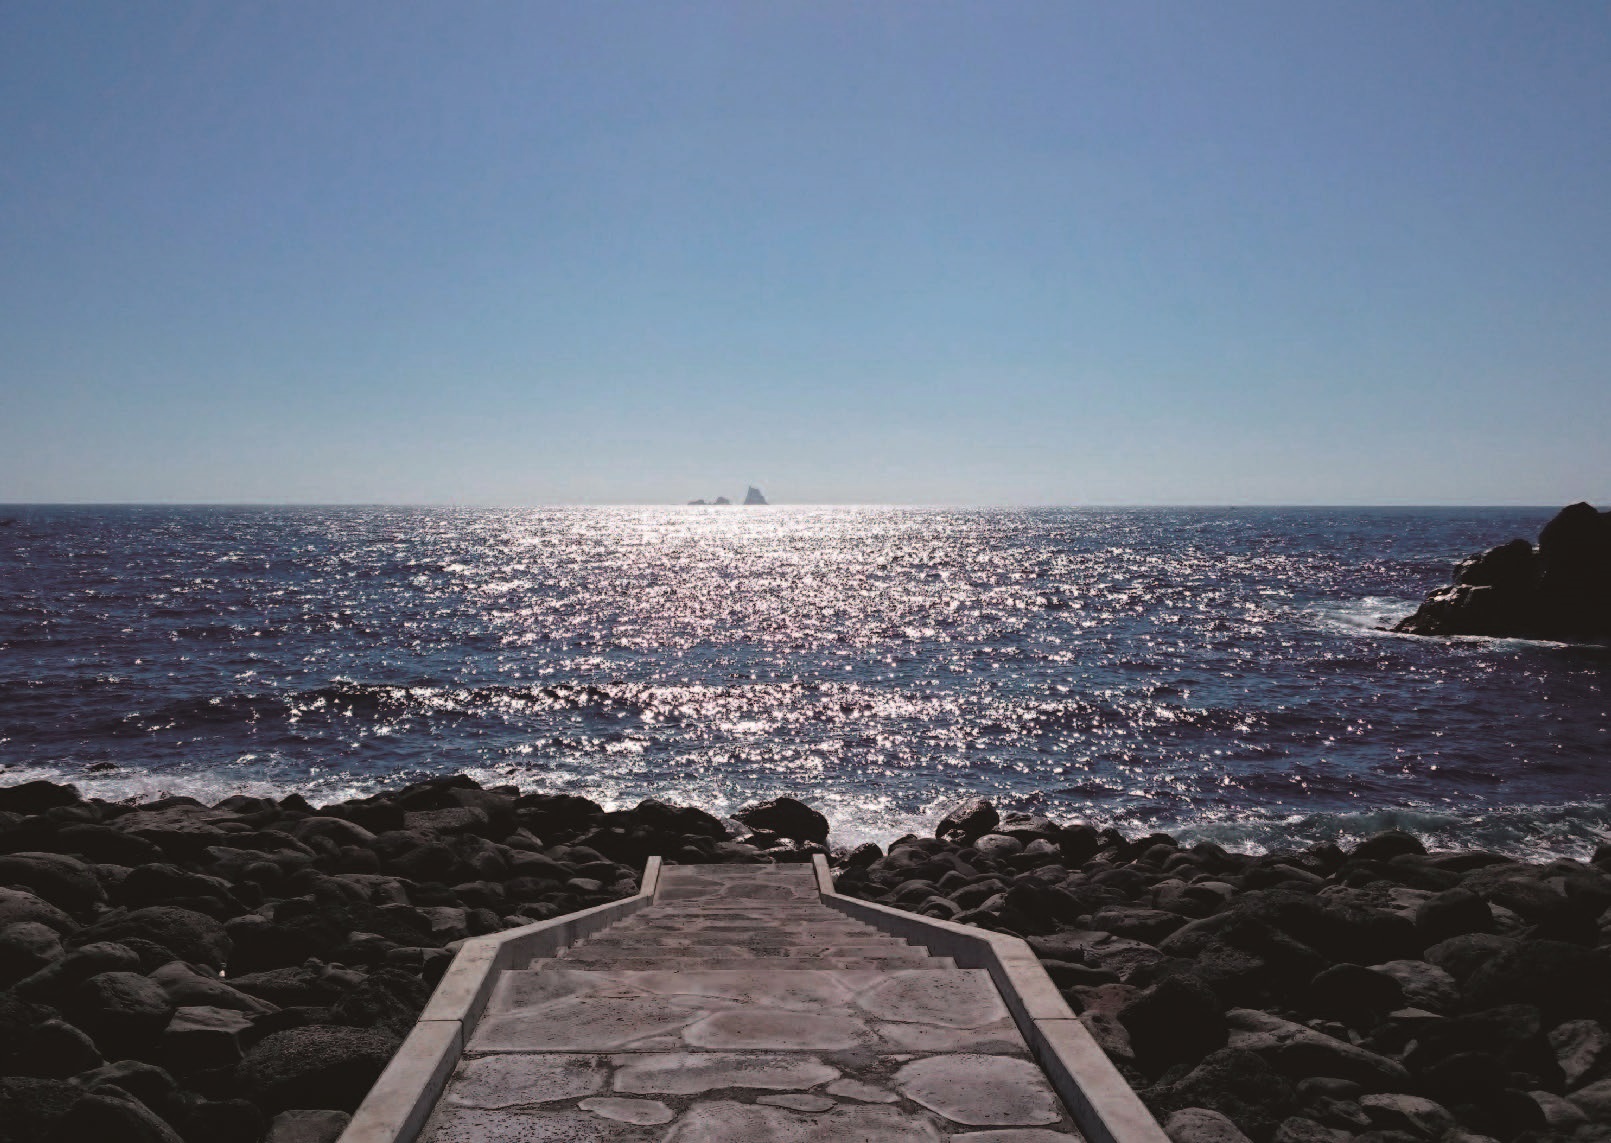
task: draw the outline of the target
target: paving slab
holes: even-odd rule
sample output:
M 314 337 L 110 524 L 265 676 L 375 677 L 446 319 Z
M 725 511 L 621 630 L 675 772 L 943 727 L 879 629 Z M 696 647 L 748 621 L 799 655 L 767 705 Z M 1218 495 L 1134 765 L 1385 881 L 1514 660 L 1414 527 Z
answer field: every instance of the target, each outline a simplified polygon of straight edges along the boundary
M 1063 1143 L 1080 1139 L 985 969 L 963 969 L 821 905 L 811 866 L 665 867 L 655 904 L 554 957 L 501 973 L 454 1076 L 422 1136 L 424 1143 L 627 1143 Z

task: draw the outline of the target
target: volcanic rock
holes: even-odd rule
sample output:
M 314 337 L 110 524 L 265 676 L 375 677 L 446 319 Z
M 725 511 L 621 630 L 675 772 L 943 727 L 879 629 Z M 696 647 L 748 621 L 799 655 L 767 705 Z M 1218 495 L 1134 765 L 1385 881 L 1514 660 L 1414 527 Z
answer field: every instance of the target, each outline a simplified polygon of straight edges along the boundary
M 106 897 L 91 869 L 77 858 L 61 854 L 21 852 L 0 856 L 0 884 L 25 889 L 70 914 L 85 916 Z
M 375 1029 L 311 1026 L 273 1033 L 251 1048 L 237 1069 L 237 1076 L 246 1091 L 264 1108 L 275 1112 L 291 1108 L 320 1108 L 354 1112 L 400 1043 L 396 1037 Z
M 1463 561 L 1456 568 L 1454 586 L 1431 592 L 1416 613 L 1396 624 L 1394 631 L 1422 635 L 1474 635 L 1569 639 L 1602 639 L 1611 634 L 1611 517 L 1583 502 L 1564 508 L 1542 529 L 1536 553 L 1525 540 L 1515 540 Z
M 227 961 L 231 948 L 231 941 L 220 923 L 207 915 L 183 908 L 159 905 L 136 909 L 121 916 L 110 915 L 77 935 L 77 943 L 96 941 L 118 941 L 126 937 L 145 940 L 169 950 L 178 959 L 221 968 Z
M 114 1086 L 107 1085 L 82 1095 L 55 1126 L 55 1137 L 65 1140 L 105 1140 L 120 1143 L 184 1143 L 181 1137 L 159 1116 L 139 1100 Z
M 73 785 L 59 785 L 46 781 L 38 780 L 7 787 L 0 788 L 0 810 L 27 815 L 43 814 L 47 810 L 57 806 L 75 805 L 81 801 L 79 791 Z
M 785 837 L 803 841 L 825 843 L 829 832 L 829 823 L 821 813 L 792 798 L 780 797 L 734 813 L 733 818 L 754 829 L 771 831 Z
M 968 799 L 954 806 L 944 814 L 936 827 L 935 837 L 940 838 L 946 837 L 953 832 L 959 832 L 965 842 L 971 842 L 995 829 L 1000 820 L 998 812 L 990 801 L 983 799 Z
M 0 928 L 23 922 L 36 922 L 47 926 L 64 935 L 76 932 L 79 926 L 68 914 L 27 890 L 0 887 Z
M 334 1143 L 345 1130 L 351 1118 L 348 1114 L 339 1111 L 298 1109 L 285 1111 L 275 1116 L 269 1127 L 264 1143 Z
M 1251 1143 L 1247 1136 L 1228 1118 L 1219 1112 L 1201 1108 L 1187 1108 L 1170 1114 L 1163 1126 L 1172 1143 Z

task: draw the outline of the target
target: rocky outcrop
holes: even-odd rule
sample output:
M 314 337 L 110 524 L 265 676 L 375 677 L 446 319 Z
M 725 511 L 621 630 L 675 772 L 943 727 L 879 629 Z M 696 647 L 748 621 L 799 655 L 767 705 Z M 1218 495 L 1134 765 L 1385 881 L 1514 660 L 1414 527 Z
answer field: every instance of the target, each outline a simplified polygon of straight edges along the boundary
M 636 892 L 644 860 L 654 854 L 678 862 L 804 862 L 823 850 L 827 819 L 790 798 L 767 804 L 746 833 L 699 809 L 647 800 L 630 810 L 609 812 L 583 796 L 483 788 L 466 776 L 453 775 L 318 809 L 301 799 L 230 798 L 210 807 L 183 796 L 137 806 L 86 799 L 72 786 L 40 782 L 0 789 L 0 1140 L 48 1143 L 95 1137 L 190 1143 L 329 1143 L 414 1023 L 453 954 L 445 944 L 594 906 Z
M 1139 838 L 996 811 L 977 800 L 948 811 L 933 837 L 910 836 L 850 853 L 837 873 L 838 891 L 893 907 L 1025 937 L 1074 1012 L 1180 1143 L 1434 1143 L 1604 1141 L 1611 1138 L 1611 846 L 1590 862 L 1559 860 L 1537 866 L 1478 851 L 1429 854 L 1412 834 L 1385 831 L 1346 851 L 1334 845 L 1259 856 L 1232 854 L 1208 842 L 1185 847 L 1163 833 Z
M 1431 593 L 1416 612 L 1393 627 L 1396 632 L 1420 635 L 1470 635 L 1577 640 L 1611 639 L 1611 516 L 1584 502 L 1565 507 L 1542 530 L 1536 547 L 1520 538 L 1460 561 L 1455 570 L 1455 584 Z
M 181 797 L 137 808 L 83 799 L 71 787 L 31 788 L 20 802 L 43 808 L 0 818 L 0 1143 L 111 1136 L 191 1143 L 329 1142 L 408 1030 L 452 956 L 446 942 L 587 908 L 635 891 L 643 858 L 656 853 L 673 862 L 797 862 L 824 850 L 828 819 L 792 798 L 740 812 L 752 832 L 735 834 L 705 811 L 653 801 L 613 813 L 576 794 L 523 794 L 454 775 L 319 809 L 300 799 L 231 798 L 211 807 Z M 1484 852 L 1429 853 L 1414 835 L 1385 831 L 1346 851 L 1334 845 L 1250 857 L 1156 833 L 1137 838 L 969 800 L 947 812 L 934 831 L 834 855 L 840 892 L 911 911 L 1025 937 L 1067 1002 L 1180 1143 L 1607 1143 L 1611 1138 L 1611 846 L 1591 860 L 1528 864 Z M 151 856 L 136 868 L 103 858 L 128 817 Z

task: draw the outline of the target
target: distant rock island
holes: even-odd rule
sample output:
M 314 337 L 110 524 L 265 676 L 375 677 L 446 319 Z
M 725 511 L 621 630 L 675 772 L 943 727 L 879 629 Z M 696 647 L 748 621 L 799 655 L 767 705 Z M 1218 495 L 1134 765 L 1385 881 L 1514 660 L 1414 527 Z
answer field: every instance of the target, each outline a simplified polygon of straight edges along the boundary
M 1463 560 L 1455 567 L 1455 584 L 1430 593 L 1417 611 L 1393 627 L 1396 632 L 1420 635 L 1468 635 L 1575 640 L 1611 639 L 1611 516 L 1583 501 L 1564 508 L 1543 527 L 1536 546 L 1519 538 Z
M 747 506 L 764 506 L 768 503 L 760 489 L 750 485 L 742 503 Z M 730 506 L 733 502 L 724 496 L 719 496 L 712 500 L 696 499 L 686 502 L 690 506 Z

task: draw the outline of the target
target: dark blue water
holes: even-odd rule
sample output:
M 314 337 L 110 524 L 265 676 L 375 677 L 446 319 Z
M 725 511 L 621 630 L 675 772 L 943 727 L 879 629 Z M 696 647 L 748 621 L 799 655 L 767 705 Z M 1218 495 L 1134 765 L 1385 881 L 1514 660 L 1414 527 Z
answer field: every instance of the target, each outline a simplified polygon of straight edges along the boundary
M 822 805 L 843 841 L 888 837 L 934 820 L 934 806 L 964 792 L 1134 831 L 1156 827 L 1253 848 L 1405 824 L 1438 842 L 1583 853 L 1611 833 L 1607 650 L 1520 641 L 1415 639 L 1375 629 L 1412 609 L 1464 553 L 1539 530 L 1551 509 L 1305 509 L 1005 510 L 846 508 L 539 509 L 11 507 L 0 533 L 0 781 L 49 775 L 107 797 L 297 790 L 327 800 L 431 773 L 466 769 L 484 780 L 582 792 L 613 805 L 652 795 L 722 810 L 785 791 Z

